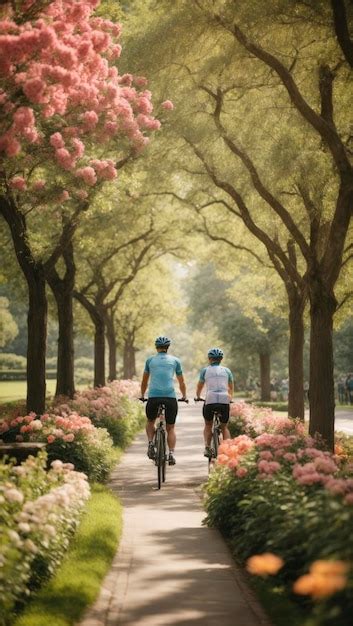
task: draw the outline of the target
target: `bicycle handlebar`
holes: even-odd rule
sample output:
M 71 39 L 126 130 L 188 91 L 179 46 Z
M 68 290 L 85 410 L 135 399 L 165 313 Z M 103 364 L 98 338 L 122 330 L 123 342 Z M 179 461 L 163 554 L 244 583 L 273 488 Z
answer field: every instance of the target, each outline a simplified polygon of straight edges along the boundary
M 189 400 L 186 398 L 179 398 L 178 401 L 181 402 L 189 403 Z M 143 397 L 139 397 L 138 400 L 142 402 L 147 402 L 148 400 L 148 398 Z
M 205 402 L 205 399 L 200 397 L 199 398 L 195 397 L 194 400 L 194 402 Z M 231 400 L 230 400 L 229 404 L 231 404 L 235 401 Z

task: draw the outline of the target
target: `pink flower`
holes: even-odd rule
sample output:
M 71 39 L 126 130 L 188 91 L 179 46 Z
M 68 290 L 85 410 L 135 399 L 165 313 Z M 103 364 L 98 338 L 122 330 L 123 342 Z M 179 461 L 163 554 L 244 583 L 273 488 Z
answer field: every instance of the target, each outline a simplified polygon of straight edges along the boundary
M 135 85 L 139 87 L 143 87 L 147 85 L 148 84 L 148 80 L 145 77 L 141 76 L 136 76 L 135 78 L 134 76 L 134 81 Z
M 82 118 L 86 127 L 91 130 L 95 128 L 98 122 L 98 116 L 96 112 L 92 110 L 93 111 L 86 111 L 82 116 Z
M 44 188 L 46 183 L 45 182 L 44 180 L 38 180 L 33 183 L 32 187 L 35 191 L 39 191 L 43 189 Z
M 62 148 L 65 146 L 65 143 L 61 134 L 62 133 L 56 132 L 50 136 L 50 145 L 57 149 Z
M 66 148 L 59 148 L 55 150 L 55 157 L 58 163 L 61 167 L 66 170 L 70 170 L 73 168 L 75 161 L 71 154 L 69 152 Z
M 23 106 L 18 108 L 15 112 L 13 116 L 13 122 L 15 130 L 22 130 L 28 127 L 33 127 L 35 123 L 35 118 L 33 108 Z
M 74 441 L 74 437 L 75 438 L 73 433 L 68 433 L 70 434 L 64 435 L 63 440 L 66 442 L 70 442 Z
M 10 185 L 13 189 L 21 191 L 25 191 L 26 189 L 26 182 L 24 178 L 20 176 L 14 176 L 10 181 Z
M 43 93 L 45 89 L 45 85 L 44 81 L 38 78 L 34 78 L 25 82 L 23 86 L 23 90 L 28 99 L 34 103 L 38 103 L 42 102 Z
M 295 453 L 292 453 L 288 452 L 283 455 L 283 459 L 289 462 L 294 463 L 296 462 L 297 458 Z
M 168 110 L 172 110 L 174 109 L 174 105 L 171 100 L 167 100 L 163 102 L 162 103 L 161 105 L 163 109 Z
M 236 472 L 236 476 L 239 478 L 242 478 L 246 476 L 248 472 L 248 470 L 244 467 L 239 467 Z
M 257 466 L 260 472 L 267 474 L 272 474 L 280 470 L 281 469 L 281 465 L 277 462 L 276 461 L 272 461 L 260 460 L 257 464 Z
M 50 434 L 47 438 L 47 442 L 50 444 L 52 444 L 55 440 L 56 439 L 55 436 L 51 435 Z
M 273 455 L 271 451 L 267 451 L 261 451 L 259 455 L 260 460 L 261 459 L 268 460 L 273 460 Z
M 76 176 L 83 179 L 85 183 L 89 185 L 89 186 L 93 186 L 96 184 L 97 180 L 97 176 L 95 171 L 93 167 L 87 166 L 85 167 L 79 168 L 76 172 Z
M 6 155 L 9 157 L 13 157 L 18 155 L 21 150 L 21 145 L 18 140 L 13 137 L 8 137 L 5 146 Z
M 61 194 L 58 197 L 58 201 L 59 203 L 63 203 L 70 199 L 70 196 L 67 190 L 63 190 Z

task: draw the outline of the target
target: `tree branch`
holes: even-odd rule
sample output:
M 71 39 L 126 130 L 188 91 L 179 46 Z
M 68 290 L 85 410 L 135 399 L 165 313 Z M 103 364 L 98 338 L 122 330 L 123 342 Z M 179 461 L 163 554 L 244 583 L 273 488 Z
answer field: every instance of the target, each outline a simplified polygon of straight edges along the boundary
M 241 29 L 238 24 L 234 23 L 231 27 L 224 22 L 220 15 L 214 15 L 215 19 L 222 27 L 231 32 L 237 41 L 247 50 L 257 58 L 274 70 L 279 77 L 288 94 L 291 101 L 304 120 L 310 124 L 319 134 L 321 138 L 329 149 L 342 179 L 348 175 L 352 176 L 352 168 L 345 147 L 334 126 L 321 117 L 307 102 L 300 91 L 293 77 L 289 71 L 281 61 L 259 45 L 250 40 Z
M 344 0 L 331 0 L 331 4 L 334 21 L 334 27 L 337 39 L 341 49 L 348 64 L 353 68 L 353 42 L 350 36 L 348 25 L 345 3 Z

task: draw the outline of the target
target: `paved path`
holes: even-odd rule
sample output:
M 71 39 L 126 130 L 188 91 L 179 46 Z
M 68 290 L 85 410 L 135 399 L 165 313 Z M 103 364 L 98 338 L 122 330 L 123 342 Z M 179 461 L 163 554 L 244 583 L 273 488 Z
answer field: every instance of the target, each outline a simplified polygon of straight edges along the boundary
M 342 408 L 336 406 L 335 413 L 335 430 L 338 431 L 344 432 L 349 435 L 353 435 L 353 411 L 348 409 Z
M 167 482 L 160 491 L 156 490 L 156 469 L 146 456 L 145 436 L 141 434 L 123 457 L 112 478 L 112 485 L 122 499 L 124 507 L 124 527 L 122 541 L 111 570 L 104 582 L 99 599 L 83 620 L 81 626 L 235 626 L 269 626 L 268 620 L 244 581 L 242 574 L 235 565 L 225 543 L 217 530 L 201 525 L 205 515 L 201 505 L 199 485 L 207 478 L 207 461 L 203 457 L 202 425 L 199 415 L 200 407 L 182 406 L 178 420 L 177 466 L 167 470 Z

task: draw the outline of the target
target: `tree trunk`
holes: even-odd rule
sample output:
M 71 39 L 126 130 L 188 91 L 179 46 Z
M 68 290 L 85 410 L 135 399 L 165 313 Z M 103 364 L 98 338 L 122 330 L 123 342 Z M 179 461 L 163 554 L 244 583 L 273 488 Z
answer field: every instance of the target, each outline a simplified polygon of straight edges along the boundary
M 133 343 L 130 337 L 126 337 L 124 344 L 123 363 L 123 370 L 125 379 L 132 379 L 136 374 L 135 350 Z
M 101 316 L 97 316 L 94 322 L 95 327 L 94 344 L 94 387 L 98 387 L 105 386 L 105 325 L 104 320 Z
M 293 295 L 289 300 L 289 329 L 290 333 L 289 342 L 289 352 L 288 356 L 289 378 L 288 413 L 289 417 L 298 418 L 304 421 L 304 376 L 303 361 L 304 339 L 304 330 L 303 313 L 305 301 L 303 297 Z
M 117 359 L 117 344 L 116 340 L 114 320 L 111 315 L 107 315 L 105 320 L 106 324 L 106 336 L 108 344 L 109 354 L 109 381 L 117 380 L 117 369 L 116 365 Z
M 0 196 L 0 213 L 4 218 L 10 229 L 16 257 L 27 282 L 29 295 L 28 322 L 27 367 L 27 412 L 34 412 L 39 415 L 44 413 L 45 409 L 46 387 L 46 374 L 45 369 L 47 326 L 47 304 L 45 276 L 42 263 L 36 261 L 28 242 L 26 219 L 19 209 L 11 196 Z
M 72 399 L 75 393 L 74 372 L 74 341 L 73 318 L 73 306 L 72 291 L 66 295 L 53 293 L 55 294 L 58 310 L 59 333 L 58 340 L 57 377 L 56 396 L 66 396 Z
M 94 325 L 95 330 L 94 341 L 94 387 L 98 387 L 105 386 L 105 321 L 104 308 L 102 311 L 102 304 L 98 294 L 93 304 L 84 293 L 73 290 L 73 297 L 77 299 L 88 312 Z
M 63 255 L 66 266 L 66 272 L 62 279 L 54 268 L 48 275 L 48 281 L 54 295 L 57 305 L 59 329 L 58 344 L 57 367 L 57 373 L 56 396 L 65 396 L 71 398 L 75 395 L 74 372 L 74 330 L 73 307 L 73 292 L 76 270 L 73 255 L 73 246 L 71 241 Z
M 333 294 L 327 294 L 323 287 L 316 284 L 315 289 L 311 291 L 310 297 L 311 305 L 310 315 L 311 319 L 310 352 L 310 374 L 309 393 L 310 413 L 309 432 L 313 437 L 317 432 L 322 436 L 329 449 L 333 451 L 334 447 L 334 428 L 335 408 L 333 371 L 334 367 L 333 358 L 333 343 L 332 339 L 333 327 L 333 317 L 336 307 L 336 301 Z
M 259 353 L 260 365 L 260 370 L 261 392 L 261 401 L 270 401 L 271 397 L 270 396 L 270 354 L 266 353 L 267 354 L 263 354 Z
M 46 383 L 46 349 L 47 327 L 47 307 L 46 286 L 44 277 L 41 271 L 37 271 L 34 280 L 28 281 L 29 293 L 28 326 L 27 369 L 27 412 L 34 412 L 39 415 L 45 413 Z

